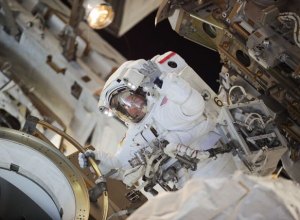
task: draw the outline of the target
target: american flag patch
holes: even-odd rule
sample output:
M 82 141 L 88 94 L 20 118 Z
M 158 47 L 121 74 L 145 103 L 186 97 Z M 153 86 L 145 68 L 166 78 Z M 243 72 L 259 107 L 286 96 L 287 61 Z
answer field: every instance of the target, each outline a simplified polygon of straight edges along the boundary
M 166 96 L 165 96 L 162 101 L 160 105 L 161 106 L 167 103 L 168 99 Z

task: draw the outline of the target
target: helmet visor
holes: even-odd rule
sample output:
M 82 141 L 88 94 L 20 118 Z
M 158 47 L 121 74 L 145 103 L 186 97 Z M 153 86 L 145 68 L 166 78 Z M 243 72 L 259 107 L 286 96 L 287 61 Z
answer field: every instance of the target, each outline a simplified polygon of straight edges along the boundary
M 131 122 L 136 123 L 142 120 L 146 114 L 147 106 L 147 102 L 146 98 L 142 95 L 138 94 L 136 94 L 127 90 L 122 91 L 112 96 L 110 103 L 110 106 L 115 115 L 120 119 L 125 122 Z

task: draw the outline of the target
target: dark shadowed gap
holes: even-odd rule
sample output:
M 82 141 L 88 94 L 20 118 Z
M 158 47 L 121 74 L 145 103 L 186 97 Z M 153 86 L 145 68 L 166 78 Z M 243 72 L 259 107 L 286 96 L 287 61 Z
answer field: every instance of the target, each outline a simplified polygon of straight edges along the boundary
M 149 59 L 158 54 L 163 54 L 163 53 L 171 50 L 176 52 L 183 57 L 188 64 L 197 72 L 199 76 L 211 86 L 213 90 L 217 91 L 218 85 L 216 81 L 218 78 L 218 74 L 221 68 L 220 59 L 218 53 L 201 46 L 182 37 L 172 30 L 168 21 L 166 20 L 160 23 L 155 28 L 154 22 L 156 10 L 140 22 L 123 36 L 118 38 L 111 35 L 104 30 L 97 31 L 99 34 L 115 48 L 126 58 L 129 60 L 133 60 L 142 58 Z

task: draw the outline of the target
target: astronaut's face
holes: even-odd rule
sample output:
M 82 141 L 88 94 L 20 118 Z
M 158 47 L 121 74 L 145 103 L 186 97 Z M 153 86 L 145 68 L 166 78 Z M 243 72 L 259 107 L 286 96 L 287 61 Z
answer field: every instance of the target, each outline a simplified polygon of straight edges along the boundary
M 126 102 L 125 108 L 130 116 L 133 118 L 140 118 L 144 115 L 143 108 L 145 106 L 145 102 L 144 97 L 134 94 L 130 94 L 132 95 L 127 96 L 125 100 L 124 99 L 124 103 Z
M 147 106 L 147 101 L 145 97 L 139 94 L 136 94 L 130 91 L 125 90 L 113 96 L 110 103 L 111 108 L 117 117 L 118 117 L 125 122 L 132 122 L 136 123 L 142 120 L 146 114 Z

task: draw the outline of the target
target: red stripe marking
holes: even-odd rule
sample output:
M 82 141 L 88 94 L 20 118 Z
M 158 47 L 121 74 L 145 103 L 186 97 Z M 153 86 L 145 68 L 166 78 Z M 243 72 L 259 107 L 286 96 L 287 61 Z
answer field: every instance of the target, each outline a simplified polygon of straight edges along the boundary
M 173 52 L 171 52 L 170 54 L 165 57 L 161 60 L 160 59 L 159 64 L 162 64 L 177 53 Z

